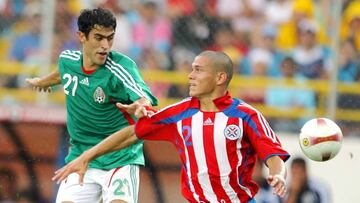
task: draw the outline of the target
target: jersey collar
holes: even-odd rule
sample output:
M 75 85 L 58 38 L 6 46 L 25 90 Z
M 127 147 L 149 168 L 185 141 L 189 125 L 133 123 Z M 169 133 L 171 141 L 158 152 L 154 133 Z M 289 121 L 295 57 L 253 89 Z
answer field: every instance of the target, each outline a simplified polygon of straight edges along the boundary
M 214 103 L 219 110 L 222 111 L 229 107 L 233 102 L 233 100 L 228 90 L 225 95 L 217 98 L 213 100 Z M 192 97 L 190 103 L 190 108 L 193 108 L 200 109 L 200 102 L 198 98 L 194 97 Z

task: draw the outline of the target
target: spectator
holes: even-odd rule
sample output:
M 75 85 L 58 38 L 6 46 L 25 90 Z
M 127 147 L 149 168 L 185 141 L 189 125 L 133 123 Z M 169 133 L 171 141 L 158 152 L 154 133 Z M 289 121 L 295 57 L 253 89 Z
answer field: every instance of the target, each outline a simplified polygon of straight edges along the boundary
M 351 1 L 346 8 L 343 13 L 343 19 L 341 33 L 341 38 L 344 40 L 349 39 L 353 40 L 354 44 L 358 53 L 360 50 L 360 1 Z
M 291 109 L 303 109 L 308 116 L 312 116 L 314 111 L 316 107 L 316 99 L 315 92 L 306 89 L 302 89 L 294 87 L 289 87 L 288 88 L 289 84 L 296 85 L 294 86 L 303 84 L 305 78 L 297 73 L 297 67 L 293 59 L 287 56 L 281 63 L 281 73 L 284 80 L 281 80 L 277 83 L 267 89 L 266 94 L 265 100 L 267 105 L 274 108 L 284 111 Z M 281 119 L 283 118 L 272 119 L 271 122 L 275 130 L 280 130 L 284 131 L 297 132 L 304 123 L 306 119 L 304 114 L 303 118 L 294 120 L 287 118 Z
M 358 60 L 359 55 L 356 50 L 355 43 L 351 40 L 345 40 L 341 45 L 339 55 L 339 67 L 338 80 L 347 83 L 352 83 L 358 81 L 360 77 L 360 69 L 359 58 Z
M 327 78 L 327 74 L 329 66 L 329 60 L 330 50 L 326 47 L 320 46 L 317 40 L 317 36 L 318 28 L 314 21 L 304 20 L 299 23 L 299 41 L 298 45 L 294 48 L 293 53 L 293 57 L 298 66 L 299 70 L 298 71 L 308 78 L 312 79 Z
M 286 23 L 290 21 L 293 13 L 293 5 L 292 1 L 288 0 L 276 0 L 272 1 L 268 1 L 268 2 L 265 8 L 265 17 L 267 22 L 276 26 L 279 26 Z
M 12 43 L 12 47 L 10 49 L 10 53 L 9 58 L 16 61 L 21 62 L 26 62 L 26 60 L 29 60 L 32 56 L 37 55 L 40 49 L 40 43 L 41 21 L 41 16 L 39 13 L 35 13 L 30 16 L 28 21 L 29 29 L 27 32 L 23 33 L 16 37 Z
M 231 58 L 235 68 L 238 66 L 241 59 L 245 53 L 245 47 L 237 43 L 235 35 L 233 30 L 230 24 L 228 23 L 221 23 L 215 33 L 214 39 L 214 43 L 210 46 L 205 49 L 215 51 L 221 51 L 227 54 Z
M 244 60 L 243 65 L 248 62 L 248 68 L 251 70 L 240 70 L 245 72 L 242 74 L 249 75 L 260 78 L 265 77 L 266 77 L 268 72 L 269 66 L 272 62 L 273 59 L 270 52 L 269 51 L 262 48 L 258 48 L 251 50 Z M 247 88 L 240 89 L 239 93 L 239 97 L 240 97 L 245 101 L 252 104 L 263 104 L 265 101 L 265 94 L 266 90 L 264 86 L 257 87 Z
M 325 184 L 314 179 L 309 175 L 305 159 L 301 158 L 302 157 L 297 157 L 292 160 L 290 174 L 291 175 L 288 193 L 284 199 L 284 203 L 330 203 L 332 202 L 331 198 L 331 194 L 329 190 Z
M 159 69 L 169 69 L 170 63 L 168 56 L 170 49 L 172 35 L 171 30 L 171 24 L 167 20 L 161 13 L 157 3 L 153 0 L 147 0 L 141 2 L 138 9 L 139 19 L 134 23 L 133 28 L 133 46 L 131 52 L 132 56 L 139 60 L 140 67 L 144 68 Z
M 285 55 L 277 49 L 275 40 L 277 35 L 276 27 L 270 24 L 267 24 L 262 27 L 261 32 L 261 37 L 259 43 L 255 44 L 253 48 L 249 52 L 247 56 L 242 60 L 240 69 L 242 73 L 247 75 L 252 74 L 252 68 L 254 59 L 257 60 L 266 60 L 267 67 L 265 71 L 265 75 L 273 77 L 277 77 L 280 76 L 280 71 L 279 67 L 281 62 Z M 259 55 L 258 57 L 256 53 L 260 51 L 264 53 L 263 59 L 259 59 Z
M 182 16 L 173 20 L 173 30 L 172 28 L 174 49 L 175 53 L 179 49 L 187 49 L 194 54 L 199 52 L 205 48 L 208 47 L 214 43 L 214 35 L 221 22 L 219 19 L 211 15 L 204 5 L 205 1 L 204 3 L 196 3 L 197 12 L 195 12 L 191 15 Z

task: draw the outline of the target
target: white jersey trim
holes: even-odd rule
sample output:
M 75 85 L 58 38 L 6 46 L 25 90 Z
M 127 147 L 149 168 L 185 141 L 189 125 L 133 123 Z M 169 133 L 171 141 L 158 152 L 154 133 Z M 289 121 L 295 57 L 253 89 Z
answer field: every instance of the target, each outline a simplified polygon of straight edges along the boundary
M 126 87 L 133 91 L 136 94 L 140 97 L 144 97 L 143 96 L 137 89 L 135 89 L 126 82 L 124 78 L 123 78 L 116 72 L 115 71 L 112 67 L 111 69 L 111 66 L 107 65 L 104 66 L 111 71 L 116 77 L 122 81 L 125 86 Z
M 126 81 L 128 84 L 129 85 L 136 89 L 141 96 L 142 94 L 142 97 L 146 97 L 148 98 L 147 94 L 143 91 L 141 87 L 137 84 L 131 75 L 124 67 L 119 64 L 114 62 L 114 61 L 109 58 L 108 59 L 106 62 L 110 67 L 123 77 L 124 81 Z

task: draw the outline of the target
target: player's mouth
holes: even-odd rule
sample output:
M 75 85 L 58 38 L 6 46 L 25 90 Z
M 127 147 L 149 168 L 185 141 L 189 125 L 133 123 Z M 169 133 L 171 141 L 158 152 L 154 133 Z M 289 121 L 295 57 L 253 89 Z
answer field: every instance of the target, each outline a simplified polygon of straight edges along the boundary
M 106 58 L 108 56 L 108 52 L 97 52 L 98 55 L 102 58 Z

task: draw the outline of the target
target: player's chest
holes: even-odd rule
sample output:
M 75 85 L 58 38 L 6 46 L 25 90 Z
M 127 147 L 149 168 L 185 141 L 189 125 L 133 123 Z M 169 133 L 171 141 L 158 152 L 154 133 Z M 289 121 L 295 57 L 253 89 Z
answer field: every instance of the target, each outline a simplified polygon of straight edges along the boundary
M 217 113 L 213 112 L 198 113 L 191 117 L 178 122 L 178 132 L 180 136 L 185 143 L 191 143 L 195 145 L 201 145 L 207 143 L 211 144 L 222 143 L 229 143 L 236 142 L 242 138 L 243 134 L 243 126 L 242 119 L 229 117 L 224 114 L 220 112 Z
M 111 91 L 110 77 L 106 75 L 90 75 L 75 73 L 77 72 L 68 71 L 61 74 L 61 79 L 63 87 L 63 90 L 68 100 L 82 100 L 91 101 L 95 103 L 99 103 L 99 104 L 107 102 L 109 99 L 109 95 Z

